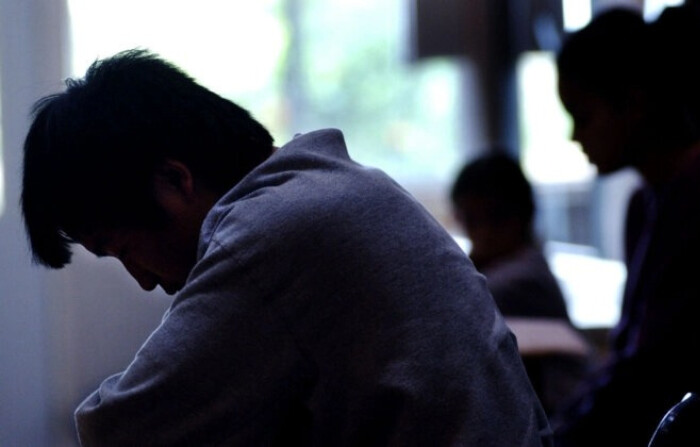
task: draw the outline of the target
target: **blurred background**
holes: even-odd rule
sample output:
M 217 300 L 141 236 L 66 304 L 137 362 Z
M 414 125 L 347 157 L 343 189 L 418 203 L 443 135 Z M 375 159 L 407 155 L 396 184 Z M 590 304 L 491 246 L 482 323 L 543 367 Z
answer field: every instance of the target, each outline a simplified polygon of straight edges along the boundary
M 124 368 L 147 335 L 154 329 L 171 300 L 161 291 L 143 293 L 116 261 L 97 259 L 79 249 L 71 266 L 56 272 L 32 266 L 18 206 L 21 180 L 22 144 L 29 122 L 32 103 L 42 95 L 62 90 L 64 78 L 83 75 L 90 62 L 128 48 L 148 48 L 182 67 L 204 85 L 247 108 L 268 127 L 280 146 L 297 133 L 332 126 L 344 130 L 351 155 L 358 161 L 382 168 L 417 197 L 466 248 L 470 242 L 459 236 L 449 210 L 448 189 L 461 164 L 497 143 L 511 147 L 533 184 L 538 207 L 537 228 L 557 279 L 561 282 L 573 322 L 582 329 L 607 329 L 616 322 L 624 275 L 621 234 L 627 196 L 638 180 L 634 172 L 622 172 L 600 179 L 577 145 L 569 140 L 571 124 L 557 97 L 554 53 L 565 34 L 584 25 L 596 11 L 619 3 L 641 8 L 652 19 L 665 6 L 682 2 L 654 0 L 197 0 L 0 0 L 0 389 L 0 447 L 76 447 L 71 411 L 103 378 Z

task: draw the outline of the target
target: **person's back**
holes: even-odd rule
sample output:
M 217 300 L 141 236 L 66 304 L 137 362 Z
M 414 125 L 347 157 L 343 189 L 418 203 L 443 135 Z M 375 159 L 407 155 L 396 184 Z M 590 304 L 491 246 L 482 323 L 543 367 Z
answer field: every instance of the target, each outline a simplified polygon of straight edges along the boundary
M 700 285 L 695 278 L 696 257 L 700 249 L 700 174 L 700 132 L 695 74 L 690 53 L 698 40 L 699 22 L 693 7 L 666 8 L 656 23 L 646 24 L 638 11 L 621 9 L 602 13 L 565 43 L 558 56 L 559 88 L 561 99 L 574 120 L 574 137 L 602 176 L 632 166 L 642 175 L 645 185 L 630 198 L 625 231 L 627 275 L 620 320 L 612 332 L 609 360 L 568 408 L 553 418 L 557 446 L 612 445 L 646 446 L 662 415 L 688 391 L 700 386 L 700 370 L 692 357 L 700 348 L 700 338 L 694 321 L 700 310 Z
M 273 147 L 271 135 L 245 111 L 200 86 L 178 70 L 145 52 L 126 52 L 93 64 L 84 80 L 69 82 L 68 91 L 39 100 L 26 141 L 22 206 L 33 255 L 39 263 L 59 269 L 70 262 L 72 244 L 80 244 L 99 256 L 116 256 L 145 290 L 159 286 L 176 297 L 160 323 L 125 369 L 107 379 L 76 408 L 75 419 L 81 446 L 390 446 L 551 446 L 551 429 L 519 358 L 516 342 L 492 300 L 481 276 L 455 241 L 421 205 L 383 172 L 359 165 L 350 158 L 341 131 L 328 129 L 301 134 L 280 148 Z
M 534 229 L 534 220 L 537 210 L 532 187 L 517 161 L 503 149 L 497 147 L 466 163 L 457 175 L 450 193 L 453 214 L 470 242 L 470 257 L 479 271 L 485 275 L 488 287 L 501 313 L 507 318 L 527 319 L 533 324 L 554 322 L 568 326 L 572 333 L 580 335 L 571 323 L 562 290 L 550 267 Z M 591 358 L 580 353 L 551 352 L 523 356 L 529 375 L 547 412 L 551 413 L 565 400 L 587 372 Z

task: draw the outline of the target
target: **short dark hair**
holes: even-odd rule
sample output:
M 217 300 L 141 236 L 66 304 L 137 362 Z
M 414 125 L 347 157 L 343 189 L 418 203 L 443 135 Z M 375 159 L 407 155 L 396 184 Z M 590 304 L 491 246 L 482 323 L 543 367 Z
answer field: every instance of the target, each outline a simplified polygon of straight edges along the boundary
M 557 68 L 559 75 L 570 79 L 610 101 L 614 102 L 619 101 L 620 96 L 632 86 L 646 85 L 645 78 L 648 74 L 648 69 L 645 65 L 648 46 L 645 42 L 647 38 L 646 24 L 640 12 L 630 7 L 612 7 L 600 13 L 585 27 L 567 36 L 557 55 Z
M 53 268 L 61 268 L 70 262 L 75 237 L 97 229 L 108 228 L 154 226 L 162 224 L 166 220 L 153 195 L 152 181 L 155 169 L 167 158 L 178 160 L 188 166 L 197 181 L 221 195 L 269 156 L 273 149 L 273 139 L 268 131 L 244 109 L 202 86 L 179 68 L 146 50 L 132 49 L 92 63 L 83 79 L 67 79 L 65 91 L 38 99 L 32 110 L 33 120 L 24 143 L 23 184 L 21 206 L 34 261 Z
M 560 78 L 572 81 L 614 105 L 623 105 L 629 93 L 636 90 L 645 94 L 649 101 L 646 132 L 643 139 L 662 150 L 685 149 L 700 138 L 700 91 L 697 81 L 700 71 L 695 60 L 697 43 L 700 38 L 700 8 L 696 2 L 687 2 L 678 6 L 666 7 L 655 21 L 647 23 L 639 10 L 631 7 L 611 7 L 600 12 L 584 27 L 568 36 L 557 54 L 557 68 Z
M 459 206 L 460 199 L 467 196 L 477 196 L 487 199 L 493 207 L 490 211 L 494 219 L 505 219 L 516 218 L 525 224 L 528 228 L 532 225 L 536 209 L 532 187 L 522 170 L 518 161 L 505 150 L 500 148 L 488 151 L 465 164 L 457 175 L 450 192 L 450 197 L 454 206 Z

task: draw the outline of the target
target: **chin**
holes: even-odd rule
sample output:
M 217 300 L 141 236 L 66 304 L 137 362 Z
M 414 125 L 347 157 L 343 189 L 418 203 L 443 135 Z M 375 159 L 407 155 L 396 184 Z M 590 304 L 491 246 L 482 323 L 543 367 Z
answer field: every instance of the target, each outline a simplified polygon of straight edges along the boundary
M 601 176 L 605 176 L 616 173 L 617 172 L 621 170 L 621 169 L 625 167 L 621 165 L 612 165 L 594 164 L 596 168 L 597 172 L 597 174 Z
M 624 166 L 620 163 L 602 160 L 596 160 L 589 157 L 589 161 L 596 169 L 597 174 L 603 176 L 614 173 L 622 169 Z
M 161 289 L 168 295 L 174 295 L 179 291 L 181 287 L 177 286 L 169 285 L 160 285 Z
M 627 163 L 624 157 L 617 153 L 611 153 L 612 149 L 606 153 L 601 150 L 591 151 L 584 151 L 589 163 L 593 165 L 599 175 L 605 175 L 614 173 L 619 171 L 626 167 Z

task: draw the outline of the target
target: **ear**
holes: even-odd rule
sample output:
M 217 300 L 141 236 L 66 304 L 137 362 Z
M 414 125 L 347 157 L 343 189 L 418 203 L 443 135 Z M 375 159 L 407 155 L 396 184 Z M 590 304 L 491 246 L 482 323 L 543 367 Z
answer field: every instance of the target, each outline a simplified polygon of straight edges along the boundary
M 191 170 L 183 163 L 177 160 L 171 159 L 166 159 L 161 165 L 157 167 L 154 175 L 153 184 L 156 199 L 167 209 L 171 206 L 176 206 L 187 203 L 193 199 L 195 195 L 194 179 Z

